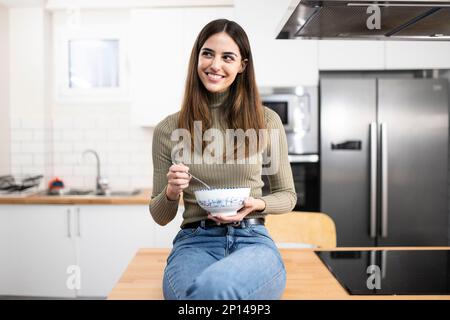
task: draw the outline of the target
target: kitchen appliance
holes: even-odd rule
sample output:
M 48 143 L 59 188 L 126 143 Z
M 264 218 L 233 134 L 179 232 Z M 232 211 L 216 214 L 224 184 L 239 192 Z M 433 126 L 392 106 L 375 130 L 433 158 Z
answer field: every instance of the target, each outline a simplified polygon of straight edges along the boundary
M 448 244 L 448 89 L 447 79 L 420 79 L 416 78 L 388 79 L 379 77 L 355 78 L 325 76 L 320 80 L 321 118 L 321 210 L 329 215 L 336 224 L 338 246 L 436 246 Z
M 398 0 L 390 1 L 354 0 L 292 0 L 285 15 L 282 19 L 277 30 L 277 39 L 369 39 L 392 40 L 450 40 L 450 0 Z
M 315 252 L 346 291 L 351 295 L 450 295 L 450 250 L 387 250 L 383 251 L 327 251 Z
M 290 164 L 292 169 L 293 179 L 295 188 L 297 195 L 297 202 L 294 208 L 295 211 L 301 211 L 316 212 L 320 211 L 320 184 L 319 186 L 320 180 L 319 176 L 320 168 L 318 159 L 303 157 L 300 156 L 298 160 L 291 160 Z
M 279 115 L 284 127 L 288 142 L 288 150 L 289 154 L 296 155 L 313 154 L 317 155 L 318 151 L 318 114 L 317 91 L 317 87 L 299 86 L 297 87 L 260 87 L 259 89 L 263 105 L 273 110 Z
M 284 127 L 286 135 L 288 147 L 288 156 L 292 170 L 293 178 L 297 195 L 297 202 L 294 210 L 303 211 L 319 211 L 319 166 L 318 143 L 318 88 L 313 86 L 299 86 L 295 87 L 259 87 L 263 105 L 273 110 L 279 115 Z M 263 188 L 263 196 L 270 192 L 268 176 L 262 176 L 263 180 L 265 184 Z

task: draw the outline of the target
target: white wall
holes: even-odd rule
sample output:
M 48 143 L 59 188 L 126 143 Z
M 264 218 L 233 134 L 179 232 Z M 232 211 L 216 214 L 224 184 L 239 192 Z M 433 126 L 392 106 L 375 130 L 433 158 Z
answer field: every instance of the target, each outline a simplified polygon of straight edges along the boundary
M 9 104 L 9 14 L 8 9 L 0 6 L 0 116 L 0 175 L 9 173 L 10 169 L 10 127 Z
M 45 89 L 44 42 L 44 11 L 39 8 L 11 8 L 10 13 L 10 71 L 9 75 L 10 89 L 11 135 L 11 172 L 16 175 L 44 173 L 44 156 L 45 152 L 44 137 L 44 115 Z

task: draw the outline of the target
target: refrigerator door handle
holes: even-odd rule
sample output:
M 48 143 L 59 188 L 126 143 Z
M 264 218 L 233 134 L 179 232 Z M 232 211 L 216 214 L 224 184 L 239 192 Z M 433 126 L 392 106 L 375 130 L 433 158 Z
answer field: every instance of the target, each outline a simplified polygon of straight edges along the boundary
M 387 136 L 387 123 L 380 123 L 381 131 L 381 190 L 381 235 L 382 239 L 388 237 L 388 180 L 387 182 L 388 176 L 388 156 L 387 151 L 388 153 Z
M 377 179 L 377 123 L 373 121 L 370 125 L 370 238 L 376 238 L 377 232 Z

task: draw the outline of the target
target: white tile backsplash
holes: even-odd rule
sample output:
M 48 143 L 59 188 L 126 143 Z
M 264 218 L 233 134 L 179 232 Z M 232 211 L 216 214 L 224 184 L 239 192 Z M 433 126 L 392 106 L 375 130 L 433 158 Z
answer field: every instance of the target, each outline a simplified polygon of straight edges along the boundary
M 128 166 L 129 164 L 129 154 L 125 152 L 126 153 L 108 153 L 107 158 L 108 163 L 113 164 Z
M 45 147 L 44 142 L 39 142 L 23 140 L 22 142 L 21 140 L 21 152 L 25 153 L 29 153 L 33 154 L 39 152 L 43 152 L 45 151 Z
M 41 132 L 44 127 L 44 118 L 40 116 L 32 116 L 34 117 L 26 118 L 21 118 L 22 128 L 29 130 L 39 129 Z
M 62 141 L 54 141 L 53 143 L 53 147 L 54 153 L 62 154 L 67 153 L 71 153 L 75 151 L 74 145 L 72 142 Z
M 44 170 L 44 167 L 42 166 L 28 165 L 21 165 L 20 167 L 20 171 L 15 174 L 21 176 L 30 175 L 36 175 L 43 174 Z
M 150 188 L 152 184 L 152 166 L 151 143 L 153 130 L 129 126 L 128 115 L 122 116 L 103 114 L 96 114 L 90 115 L 74 113 L 72 116 L 58 115 L 48 119 L 47 129 L 41 119 L 15 117 L 11 119 L 11 152 L 12 174 L 18 175 L 29 174 L 44 174 L 50 172 L 64 181 L 67 187 L 78 187 L 95 188 L 96 164 L 94 156 L 89 154 L 83 157 L 82 153 L 88 149 L 94 149 L 99 155 L 101 163 L 101 175 L 108 179 L 112 188 L 117 189 Z M 52 176 L 46 176 L 45 185 Z
M 80 141 L 84 139 L 85 138 L 91 140 L 88 136 L 87 138 L 84 132 L 83 134 L 83 131 L 78 129 L 74 129 L 64 128 L 66 129 L 62 129 L 62 141 Z
M 29 129 L 12 129 L 11 134 L 11 138 L 12 142 L 21 141 L 32 141 L 33 139 L 33 130 Z
M 105 129 L 103 128 L 94 129 L 96 128 L 92 129 L 87 129 L 83 131 L 80 130 L 80 136 L 83 135 L 84 139 L 84 140 L 91 141 L 106 141 L 107 139 L 107 134 Z M 81 140 L 79 139 L 72 139 L 75 140 Z
M 124 129 L 120 130 L 116 128 L 112 128 L 114 129 L 107 129 L 106 136 L 107 134 L 107 140 L 110 141 L 115 141 L 124 142 L 129 140 L 129 133 L 127 129 Z
M 17 153 L 13 155 L 11 160 L 12 160 L 13 163 L 18 163 L 21 165 L 33 165 L 33 154 L 29 153 Z
M 68 178 L 74 176 L 74 167 L 73 165 L 69 165 L 55 164 L 54 167 L 54 175 L 64 180 L 66 178 Z
M 59 119 L 54 119 L 54 121 L 52 123 L 54 129 L 73 129 L 74 127 L 74 122 L 72 118 L 60 117 L 57 118 Z M 84 123 L 84 121 L 80 122 L 83 123 Z M 78 126 L 77 127 L 78 129 Z
M 22 127 L 22 119 L 15 117 L 11 117 L 11 119 L 10 126 L 11 130 L 17 129 L 21 129 Z
M 44 167 L 45 165 L 45 154 L 43 153 L 40 154 L 38 153 L 34 154 L 33 153 L 32 158 L 33 158 L 32 163 L 34 166 L 40 167 Z
M 34 129 L 32 133 L 33 141 L 38 141 L 42 142 L 45 141 L 46 137 L 46 135 L 45 130 L 39 129 Z

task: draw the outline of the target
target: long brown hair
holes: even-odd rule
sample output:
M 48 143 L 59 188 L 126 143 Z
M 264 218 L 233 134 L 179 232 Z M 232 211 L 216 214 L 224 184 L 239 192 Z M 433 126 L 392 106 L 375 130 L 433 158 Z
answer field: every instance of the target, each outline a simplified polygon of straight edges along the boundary
M 198 58 L 202 47 L 209 37 L 217 33 L 224 32 L 228 34 L 235 42 L 239 48 L 242 60 L 248 60 L 244 72 L 236 74 L 236 78 L 229 88 L 229 93 L 222 106 L 224 111 L 222 118 L 225 122 L 227 129 L 241 129 L 245 132 L 248 129 L 255 129 L 257 134 L 258 150 L 261 150 L 266 145 L 266 138 L 264 135 L 260 137 L 258 133 L 260 128 L 265 130 L 264 111 L 256 84 L 253 60 L 249 41 L 245 32 L 241 26 L 235 22 L 225 19 L 218 19 L 210 22 L 201 30 L 193 46 L 190 57 L 187 76 L 185 86 L 185 91 L 178 123 L 179 128 L 183 128 L 189 130 L 191 134 L 191 147 L 194 151 L 194 121 L 202 121 L 202 137 L 206 130 L 210 128 L 212 124 L 212 120 L 208 105 L 208 91 L 204 86 L 199 77 L 197 70 Z M 249 142 L 247 138 L 245 140 L 245 156 L 249 156 Z M 202 146 L 201 153 L 206 148 L 206 142 L 202 140 Z M 233 159 L 236 155 L 237 146 L 235 144 Z

